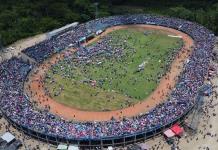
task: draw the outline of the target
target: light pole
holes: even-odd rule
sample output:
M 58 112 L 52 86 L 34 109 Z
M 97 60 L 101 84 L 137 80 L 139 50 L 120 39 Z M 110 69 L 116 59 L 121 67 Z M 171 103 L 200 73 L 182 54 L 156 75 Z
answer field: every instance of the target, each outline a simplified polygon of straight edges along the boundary
M 95 7 L 95 19 L 99 18 L 98 17 L 98 4 L 100 3 L 96 2 L 94 3 Z
M 0 35 L 0 51 L 4 50 L 3 49 L 2 41 L 1 34 Z

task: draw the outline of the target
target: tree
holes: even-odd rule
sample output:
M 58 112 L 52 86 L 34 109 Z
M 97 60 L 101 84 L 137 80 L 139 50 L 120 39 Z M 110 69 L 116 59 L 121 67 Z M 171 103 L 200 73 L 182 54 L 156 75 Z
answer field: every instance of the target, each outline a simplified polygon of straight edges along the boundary
M 4 46 L 13 42 L 21 38 L 54 29 L 66 24 L 74 22 L 74 21 L 83 22 L 94 19 L 95 15 L 95 9 L 94 2 L 99 2 L 99 11 L 98 16 L 102 17 L 111 15 L 135 13 L 143 13 L 145 12 L 182 18 L 200 23 L 204 25 L 218 34 L 218 4 L 215 0 L 211 1 L 203 0 L 200 2 L 196 0 L 188 1 L 190 0 L 185 0 L 181 1 L 177 0 L 160 0 L 156 1 L 150 0 L 137 0 L 139 1 L 131 0 L 30 0 L 0 0 L 0 33 L 2 36 L 2 42 Z
M 6 29 L 11 27 L 15 24 L 13 23 L 16 23 L 18 15 L 17 17 L 17 14 L 13 11 L 9 11 L 7 10 L 3 12 L 0 14 L 0 22 L 3 23 L 2 28 L 1 26 L 2 30 L 6 30 Z
M 195 13 L 195 21 L 199 22 L 201 24 L 205 25 L 206 23 L 206 12 L 202 9 L 198 9 L 200 10 L 196 10 Z
M 170 8 L 170 13 L 168 13 L 172 16 L 181 18 L 189 20 L 192 20 L 194 15 L 193 14 L 190 10 L 183 7 L 174 7 Z
M 80 8 L 81 12 L 83 10 L 87 10 L 91 4 L 92 3 L 88 0 L 75 0 L 74 4 L 76 8 L 77 6 L 79 10 Z
M 30 33 L 34 33 L 36 29 L 36 23 L 37 23 L 35 19 L 31 17 L 22 17 L 24 18 L 20 18 L 17 23 L 16 26 L 17 30 L 18 29 L 23 33 L 29 35 Z
M 61 26 L 61 23 L 54 19 L 50 17 L 45 17 L 41 19 L 38 24 L 38 27 L 40 31 L 45 32 Z

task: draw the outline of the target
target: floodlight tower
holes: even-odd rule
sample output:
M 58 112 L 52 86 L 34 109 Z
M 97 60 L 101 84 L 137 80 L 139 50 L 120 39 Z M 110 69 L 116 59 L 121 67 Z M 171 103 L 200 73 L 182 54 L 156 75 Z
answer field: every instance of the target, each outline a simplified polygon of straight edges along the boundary
M 0 35 L 0 51 L 4 50 L 3 49 L 2 41 L 1 34 Z
M 95 19 L 99 18 L 98 17 L 98 7 L 99 3 L 97 2 L 94 3 L 95 7 Z

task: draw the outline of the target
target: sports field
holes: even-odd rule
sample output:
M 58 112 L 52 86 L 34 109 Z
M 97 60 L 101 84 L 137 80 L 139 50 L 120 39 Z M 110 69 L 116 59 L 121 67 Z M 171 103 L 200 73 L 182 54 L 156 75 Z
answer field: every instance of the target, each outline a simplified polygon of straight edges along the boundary
M 148 31 L 137 29 L 133 29 L 123 29 L 114 31 L 103 37 L 97 42 L 91 44 L 86 48 L 99 47 L 103 42 L 107 42 L 111 50 L 106 49 L 98 53 L 87 60 L 78 61 L 76 58 L 77 53 L 73 54 L 73 56 L 66 58 L 55 65 L 47 73 L 45 79 L 45 87 L 52 98 L 57 101 L 68 106 L 79 109 L 92 111 L 115 110 L 128 107 L 144 99 L 157 87 L 159 80 L 167 71 L 175 53 L 183 46 L 182 39 L 169 37 L 164 32 Z

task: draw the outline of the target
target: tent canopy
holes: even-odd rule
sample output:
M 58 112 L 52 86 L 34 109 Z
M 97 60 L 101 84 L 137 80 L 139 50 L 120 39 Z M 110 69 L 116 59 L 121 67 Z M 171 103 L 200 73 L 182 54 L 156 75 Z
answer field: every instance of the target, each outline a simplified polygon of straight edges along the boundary
M 61 144 L 59 144 L 57 148 L 57 150 L 67 150 L 67 145 Z
M 9 132 L 7 132 L 0 137 L 7 142 L 8 143 L 9 143 L 15 139 L 14 135 L 13 135 Z
M 79 39 L 79 42 L 85 41 L 86 39 L 86 37 L 83 37 Z
M 175 133 L 170 129 L 169 129 L 165 131 L 164 134 L 167 138 L 170 138 L 175 136 Z
M 113 150 L 113 148 L 114 147 L 110 146 L 106 149 L 109 150 Z
M 179 124 L 174 124 L 171 128 L 171 130 L 176 134 L 174 135 L 179 135 L 179 136 L 183 134 L 184 130 L 184 129 L 179 126 Z
M 70 145 L 68 148 L 68 150 L 79 150 L 79 147 L 75 145 Z

